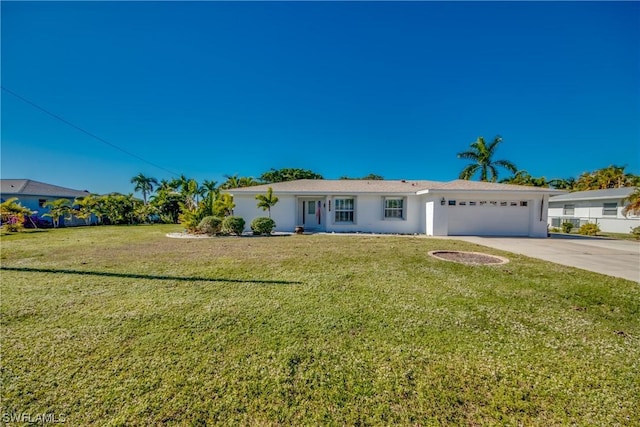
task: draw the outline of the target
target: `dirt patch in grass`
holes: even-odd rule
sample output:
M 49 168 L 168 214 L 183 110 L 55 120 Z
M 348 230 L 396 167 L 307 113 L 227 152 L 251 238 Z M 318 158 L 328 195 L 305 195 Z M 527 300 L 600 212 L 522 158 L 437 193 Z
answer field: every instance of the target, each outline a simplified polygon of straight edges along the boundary
M 442 260 L 455 262 L 474 265 L 498 265 L 507 263 L 510 261 L 503 257 L 476 252 L 452 251 L 441 250 L 439 251 L 430 251 L 428 255 Z

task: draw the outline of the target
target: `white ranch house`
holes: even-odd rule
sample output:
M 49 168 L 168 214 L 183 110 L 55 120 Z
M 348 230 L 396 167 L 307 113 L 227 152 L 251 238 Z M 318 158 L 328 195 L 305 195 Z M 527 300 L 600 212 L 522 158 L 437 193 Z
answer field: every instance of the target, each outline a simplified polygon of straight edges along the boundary
M 256 195 L 266 193 L 269 186 L 280 200 L 271 210 L 271 215 L 276 223 L 276 231 L 291 232 L 299 226 L 310 232 L 352 232 L 406 234 L 425 234 L 429 236 L 466 235 L 547 237 L 547 212 L 549 196 L 562 192 L 545 188 L 459 180 L 447 182 L 398 180 L 299 180 L 227 190 L 233 196 L 235 204 L 234 215 L 245 218 L 248 228 L 253 218 L 267 216 L 267 212 L 257 207 Z
M 632 228 L 640 226 L 640 217 L 629 214 L 626 218 L 622 212 L 625 205 L 624 199 L 634 192 L 635 187 L 626 187 L 621 188 L 575 192 L 551 197 L 550 201 L 548 219 L 550 226 L 559 228 L 563 222 L 572 222 L 575 228 L 587 223 L 597 223 L 602 232 L 629 233 Z

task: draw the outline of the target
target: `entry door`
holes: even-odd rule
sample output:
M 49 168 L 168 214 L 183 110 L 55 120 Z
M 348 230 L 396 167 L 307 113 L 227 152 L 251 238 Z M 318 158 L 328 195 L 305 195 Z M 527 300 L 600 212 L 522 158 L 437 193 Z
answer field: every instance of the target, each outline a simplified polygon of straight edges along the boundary
M 324 220 L 324 213 L 322 207 L 322 201 L 313 199 L 306 199 L 304 205 L 304 225 L 306 229 L 317 229 L 321 228 Z

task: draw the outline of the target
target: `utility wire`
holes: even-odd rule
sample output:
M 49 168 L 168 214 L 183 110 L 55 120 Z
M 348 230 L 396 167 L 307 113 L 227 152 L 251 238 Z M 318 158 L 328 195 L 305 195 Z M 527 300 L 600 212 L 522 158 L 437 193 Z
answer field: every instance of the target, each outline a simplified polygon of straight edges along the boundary
M 51 112 L 35 103 L 11 90 L 4 86 L 0 86 L 6 92 L 28 104 L 52 117 L 85 134 L 109 146 L 126 154 L 152 166 L 169 173 L 174 176 L 179 176 L 179 174 L 153 163 L 110 142 L 80 127 L 57 115 Z

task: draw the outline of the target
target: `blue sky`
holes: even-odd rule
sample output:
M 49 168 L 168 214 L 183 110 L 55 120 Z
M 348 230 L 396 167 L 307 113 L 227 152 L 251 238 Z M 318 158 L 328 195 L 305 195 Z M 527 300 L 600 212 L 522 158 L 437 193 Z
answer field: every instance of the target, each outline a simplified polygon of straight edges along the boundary
M 613 164 L 626 165 L 629 172 L 640 174 L 640 2 L 151 2 L 2 2 L 2 85 L 80 127 L 162 168 L 160 169 L 102 143 L 2 91 L 1 178 L 28 178 L 99 193 L 133 191 L 129 179 L 140 172 L 158 178 L 171 178 L 170 171 L 198 179 L 224 180 L 223 175 L 258 176 L 271 168 L 292 167 L 310 169 L 328 178 L 376 173 L 390 179 L 453 180 L 468 162 L 455 157 L 480 135 L 490 139 L 499 133 L 504 139 L 496 157 L 507 159 L 535 176 L 568 177 Z

